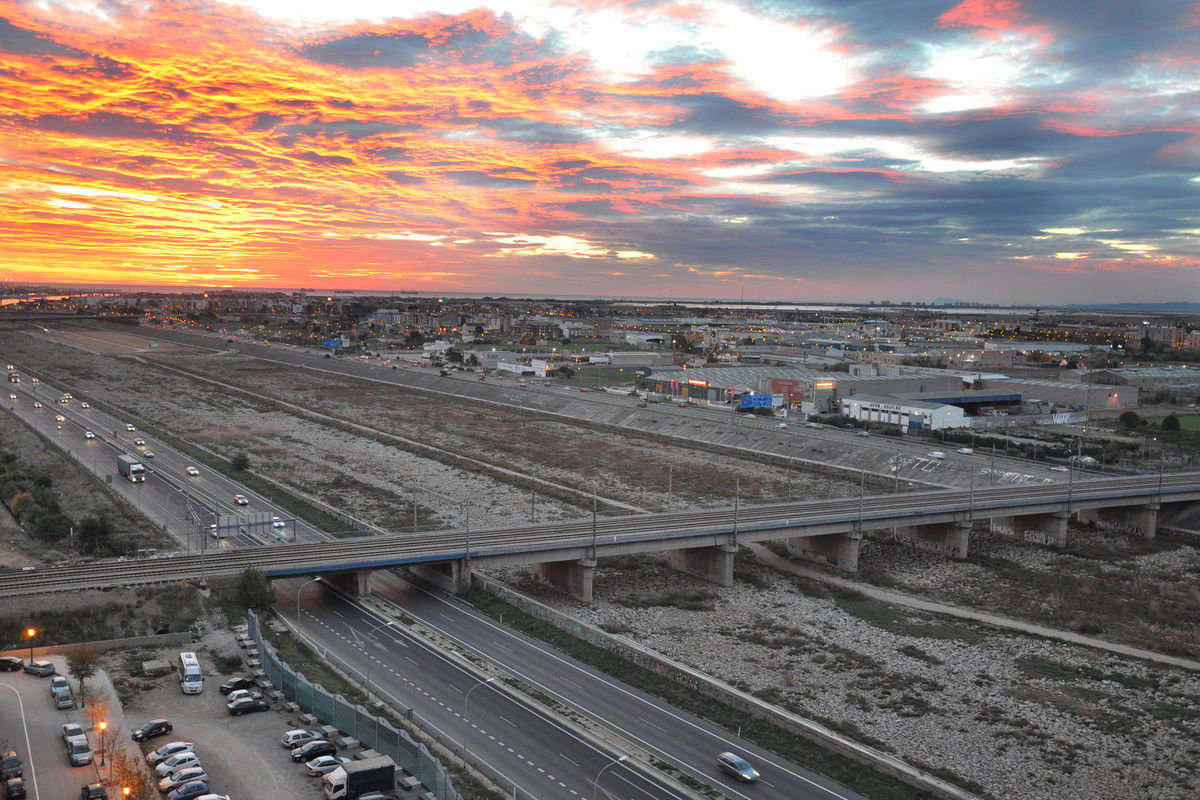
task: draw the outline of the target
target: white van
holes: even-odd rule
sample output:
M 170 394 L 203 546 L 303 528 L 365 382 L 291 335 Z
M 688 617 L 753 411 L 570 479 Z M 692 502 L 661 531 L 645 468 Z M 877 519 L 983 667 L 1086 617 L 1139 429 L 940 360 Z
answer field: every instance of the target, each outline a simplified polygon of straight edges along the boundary
M 180 652 L 177 667 L 177 676 L 184 694 L 196 694 L 203 692 L 203 677 L 197 656 L 194 652 Z

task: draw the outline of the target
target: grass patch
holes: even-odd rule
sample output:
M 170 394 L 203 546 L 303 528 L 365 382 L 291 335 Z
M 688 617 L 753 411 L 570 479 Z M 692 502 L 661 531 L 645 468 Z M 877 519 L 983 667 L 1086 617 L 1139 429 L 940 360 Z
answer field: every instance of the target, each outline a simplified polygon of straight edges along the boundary
M 614 601 L 621 605 L 633 608 L 643 608 L 659 606 L 666 606 L 679 608 L 684 610 L 711 611 L 715 609 L 715 601 L 718 597 L 714 592 L 704 589 L 672 589 L 664 591 L 652 591 L 642 592 L 631 597 L 619 598 Z
M 526 614 L 486 592 L 475 590 L 466 597 L 474 606 L 496 620 L 503 616 L 504 624 L 548 643 L 571 656 L 595 667 L 619 680 L 651 693 L 685 710 L 703 717 L 731 731 L 741 730 L 742 737 L 846 785 L 874 800 L 913 800 L 932 796 L 894 778 L 881 774 L 859 763 L 820 747 L 770 723 L 749 717 L 744 713 L 642 668 Z M 960 785 L 964 785 L 962 778 L 950 777 Z M 979 791 L 980 787 L 972 785 L 968 789 Z
M 1017 666 L 1028 676 L 1034 678 L 1044 678 L 1067 682 L 1087 680 L 1098 681 L 1112 681 L 1133 690 L 1158 689 L 1161 682 L 1156 678 L 1146 678 L 1118 673 L 1107 672 L 1086 666 L 1081 667 L 1034 657 L 1017 658 Z
M 835 598 L 835 603 L 845 612 L 889 632 L 899 635 L 944 640 L 957 640 L 970 643 L 978 641 L 982 637 L 982 633 L 979 629 L 957 621 L 943 621 L 932 617 L 924 618 L 921 622 L 913 621 L 914 614 L 874 600 Z

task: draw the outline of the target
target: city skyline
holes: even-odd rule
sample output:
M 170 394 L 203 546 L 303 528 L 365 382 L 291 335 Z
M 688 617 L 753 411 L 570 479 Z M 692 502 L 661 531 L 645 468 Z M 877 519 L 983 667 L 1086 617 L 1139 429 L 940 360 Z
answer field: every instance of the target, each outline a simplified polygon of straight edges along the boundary
M 256 0 L 233 4 L 0 2 L 0 75 L 5 95 L 2 208 L 5 249 L 0 278 L 9 282 L 79 285 L 337 289 L 799 302 L 930 301 L 942 296 L 983 303 L 1069 304 L 1188 301 L 1200 298 L 1200 133 L 1195 100 L 1200 90 L 1200 4 L 1157 3 L 1107 5 L 986 0 L 891 3 L 549 3 L 408 5 L 352 0 L 336 6 Z

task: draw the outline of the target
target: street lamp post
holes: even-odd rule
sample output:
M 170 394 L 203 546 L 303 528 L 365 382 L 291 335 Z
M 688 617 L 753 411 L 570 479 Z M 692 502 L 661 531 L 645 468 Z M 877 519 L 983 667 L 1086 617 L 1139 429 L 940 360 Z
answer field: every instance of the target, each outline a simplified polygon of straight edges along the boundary
M 318 582 L 322 580 L 321 576 L 316 576 L 305 583 L 297 590 L 296 597 L 297 611 L 296 618 L 297 634 L 299 637 L 300 619 L 300 605 L 301 593 L 304 588 L 311 583 Z
M 106 721 L 100 721 L 98 725 L 99 729 L 100 766 L 104 766 L 105 762 L 105 733 L 107 725 Z M 109 771 L 111 779 L 111 765 Z
M 596 798 L 598 790 L 598 783 L 600 778 L 605 771 L 611 767 L 623 762 L 629 758 L 628 753 L 605 765 L 597 774 L 593 782 L 593 800 Z
M 37 633 L 36 629 L 31 627 L 27 629 L 26 633 L 30 640 L 30 654 L 29 659 L 32 663 L 34 656 L 34 639 Z
M 463 757 L 464 767 L 466 767 L 468 762 L 468 749 L 467 744 L 468 728 L 467 715 L 469 699 L 470 694 L 476 689 L 484 685 L 489 684 L 495 680 L 495 676 L 489 676 L 488 678 L 478 682 L 468 690 L 464 698 L 463 727 L 463 736 L 462 740 L 463 748 Z

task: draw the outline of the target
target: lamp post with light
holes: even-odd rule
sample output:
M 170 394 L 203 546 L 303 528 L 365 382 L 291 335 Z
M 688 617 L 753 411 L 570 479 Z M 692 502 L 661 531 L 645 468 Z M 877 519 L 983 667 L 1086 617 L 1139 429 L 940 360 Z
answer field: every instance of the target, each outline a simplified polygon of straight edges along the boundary
M 621 756 L 617 759 L 605 765 L 597 774 L 593 782 L 593 800 L 596 798 L 598 790 L 598 782 L 604 771 L 615 765 L 623 762 L 629 758 L 628 754 Z
M 299 634 L 300 620 L 300 602 L 302 590 L 308 585 L 315 582 L 320 582 L 322 579 L 320 575 L 305 582 L 297 591 L 296 596 L 297 612 L 296 616 L 297 632 Z
M 30 640 L 30 654 L 29 659 L 32 663 L 34 656 L 34 639 L 36 636 L 37 632 L 35 628 L 31 627 L 27 629 L 26 634 Z
M 489 684 L 495 680 L 495 676 L 491 676 L 486 679 L 479 681 L 467 691 L 464 699 L 463 728 L 463 757 L 464 767 L 466 767 L 468 762 L 468 749 L 467 744 L 468 728 L 467 715 L 469 699 L 470 694 L 476 689 L 484 685 Z

